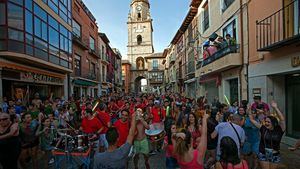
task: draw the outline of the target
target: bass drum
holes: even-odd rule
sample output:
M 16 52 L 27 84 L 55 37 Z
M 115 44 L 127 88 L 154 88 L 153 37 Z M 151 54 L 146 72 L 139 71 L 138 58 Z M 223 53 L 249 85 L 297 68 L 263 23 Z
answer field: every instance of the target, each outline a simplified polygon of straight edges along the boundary
M 150 129 L 149 130 L 145 130 L 145 133 L 150 141 L 153 142 L 158 142 L 165 138 L 166 132 L 164 131 L 164 127 L 163 123 L 155 123 L 150 125 Z

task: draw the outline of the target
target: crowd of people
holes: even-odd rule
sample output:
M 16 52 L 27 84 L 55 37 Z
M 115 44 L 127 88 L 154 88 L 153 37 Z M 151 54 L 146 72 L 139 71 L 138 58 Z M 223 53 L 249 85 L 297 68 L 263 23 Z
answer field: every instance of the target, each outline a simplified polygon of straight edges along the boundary
M 34 169 L 47 168 L 54 163 L 53 152 L 58 146 L 57 138 L 60 133 L 71 130 L 76 134 L 84 134 L 88 136 L 89 142 L 93 142 L 93 169 L 123 169 L 128 168 L 128 161 L 132 158 L 135 169 L 141 168 L 139 161 L 143 157 L 146 169 L 150 169 L 149 158 L 158 153 L 164 153 L 166 158 L 166 169 L 180 169 L 209 169 L 213 168 L 220 169 L 254 169 L 258 168 L 267 169 L 276 169 L 281 162 L 280 149 L 281 140 L 286 128 L 284 116 L 274 101 L 269 104 L 262 102 L 260 96 L 255 96 L 252 105 L 245 100 L 240 103 L 234 101 L 231 105 L 220 103 L 217 97 L 212 103 L 208 102 L 205 96 L 196 99 L 186 98 L 179 94 L 169 93 L 161 95 L 153 94 L 144 94 L 132 96 L 121 93 L 115 93 L 97 98 L 83 97 L 66 100 L 59 98 L 53 98 L 52 94 L 45 100 L 41 100 L 37 92 L 34 97 L 29 103 L 25 103 L 21 100 L 16 100 L 4 98 L 0 111 L 0 163 L 4 169 L 21 169 L 29 167 Z M 152 130 L 159 128 L 163 129 L 152 139 L 148 131 Z M 40 166 L 38 160 L 42 155 L 44 162 L 44 166 Z M 297 150 L 300 146 L 299 142 L 289 150 Z

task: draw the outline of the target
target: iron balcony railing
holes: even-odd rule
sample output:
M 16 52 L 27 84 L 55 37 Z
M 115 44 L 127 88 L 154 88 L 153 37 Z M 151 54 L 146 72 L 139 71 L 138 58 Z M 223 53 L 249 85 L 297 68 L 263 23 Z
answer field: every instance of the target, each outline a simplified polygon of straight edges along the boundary
M 238 53 L 239 51 L 239 45 L 233 45 L 229 46 L 219 50 L 215 53 L 207 58 L 203 60 L 202 65 L 203 66 L 205 66 L 213 62 L 218 59 L 223 57 L 231 53 Z
M 78 29 L 73 27 L 73 31 L 72 34 L 73 34 L 72 38 L 74 42 L 78 42 L 76 43 L 80 45 L 84 48 L 87 49 L 89 49 L 89 45 L 88 38 L 82 35 Z
M 294 1 L 262 20 L 256 22 L 256 41 L 258 51 L 270 51 L 283 46 L 288 45 L 292 43 L 300 40 L 300 0 L 295 0 Z

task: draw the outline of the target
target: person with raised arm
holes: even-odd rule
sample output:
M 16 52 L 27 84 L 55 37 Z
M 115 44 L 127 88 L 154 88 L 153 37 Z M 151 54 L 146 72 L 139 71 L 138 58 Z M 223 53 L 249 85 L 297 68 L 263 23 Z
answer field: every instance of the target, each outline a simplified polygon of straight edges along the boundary
M 119 133 L 115 127 L 110 127 L 107 131 L 106 136 L 106 140 L 107 140 L 109 145 L 107 151 L 106 151 L 102 153 L 95 154 L 94 161 L 94 169 L 113 168 L 126 168 L 128 157 L 128 155 L 132 146 L 135 135 L 136 128 L 136 124 L 137 122 L 135 112 L 132 116 L 131 125 L 127 139 L 126 143 L 117 149 L 118 145 L 117 145 L 119 137 Z
M 176 141 L 175 146 L 175 151 L 174 151 L 178 161 L 178 163 L 181 169 L 203 169 L 204 167 L 204 158 L 207 148 L 207 120 L 209 116 L 209 115 L 205 113 L 202 119 L 202 124 L 201 131 L 200 144 L 198 144 L 197 148 L 193 150 L 193 140 L 189 131 L 187 134 L 181 133 L 177 133 L 173 134 L 173 138 L 174 137 Z
M 276 102 L 272 101 L 271 105 L 279 119 L 279 122 L 276 117 L 272 116 L 267 116 L 264 120 L 264 124 L 257 122 L 252 114 L 249 115 L 250 119 L 250 120 L 256 127 L 260 129 L 260 133 L 261 137 L 260 141 L 258 158 L 260 162 L 260 165 L 262 169 L 277 169 L 281 161 L 280 152 L 280 145 L 282 137 L 286 129 L 285 120 L 285 118 L 282 113 L 279 109 Z

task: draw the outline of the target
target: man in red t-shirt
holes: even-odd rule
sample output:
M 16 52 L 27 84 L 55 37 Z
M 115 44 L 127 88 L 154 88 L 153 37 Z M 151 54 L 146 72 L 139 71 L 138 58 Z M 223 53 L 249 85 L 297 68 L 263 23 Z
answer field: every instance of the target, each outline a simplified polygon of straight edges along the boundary
M 83 118 L 82 123 L 80 129 L 81 130 L 85 133 L 88 134 L 95 134 L 94 138 L 95 136 L 96 138 L 98 134 L 99 135 L 102 131 L 104 127 L 103 126 L 101 123 L 97 118 L 93 116 L 92 111 L 91 109 L 87 109 L 85 110 L 86 112 L 86 116 Z
M 166 111 L 162 108 L 161 109 L 160 102 L 161 101 L 155 100 L 154 103 L 154 105 L 152 109 L 151 110 L 152 118 L 153 116 L 152 123 L 159 123 L 164 121 L 166 115 Z
M 108 147 L 108 145 L 107 141 L 105 137 L 105 135 L 109 127 L 111 127 L 111 119 L 109 115 L 105 110 L 106 109 L 106 105 L 103 103 L 101 103 L 98 108 L 97 113 L 97 115 L 96 115 L 99 120 L 104 127 L 103 131 L 100 134 L 99 146 L 100 146 L 99 148 L 100 152 L 104 152 Z
M 125 144 L 127 137 L 129 133 L 129 125 L 128 118 L 129 112 L 128 114 L 127 110 L 123 110 L 121 114 L 121 119 L 117 120 L 114 125 L 115 126 L 117 130 L 119 135 L 119 139 L 117 145 L 119 147 L 123 145 L 124 144 Z

